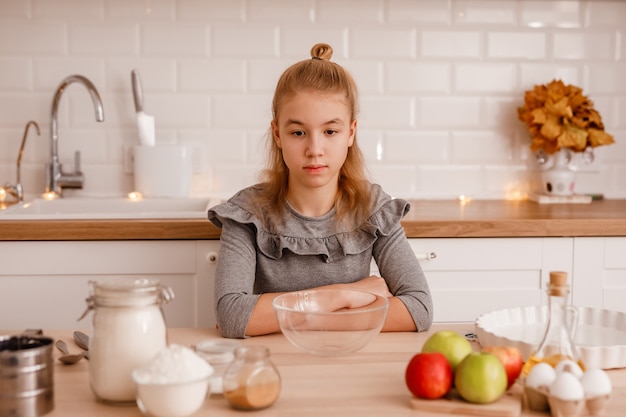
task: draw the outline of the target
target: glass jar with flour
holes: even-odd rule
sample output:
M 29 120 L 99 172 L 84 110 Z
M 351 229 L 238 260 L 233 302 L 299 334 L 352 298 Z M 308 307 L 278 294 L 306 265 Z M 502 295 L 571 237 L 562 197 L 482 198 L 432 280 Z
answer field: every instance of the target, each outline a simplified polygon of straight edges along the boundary
M 135 405 L 136 389 L 131 375 L 133 370 L 142 366 L 149 362 L 155 354 L 167 346 L 166 326 L 161 306 L 174 298 L 171 288 L 161 285 L 158 279 L 150 278 L 134 278 L 118 277 L 106 280 L 90 281 L 90 295 L 87 299 L 88 308 L 81 318 L 85 316 L 90 310 L 94 310 L 93 321 L 93 333 L 90 339 L 89 381 L 91 389 L 100 402 Z

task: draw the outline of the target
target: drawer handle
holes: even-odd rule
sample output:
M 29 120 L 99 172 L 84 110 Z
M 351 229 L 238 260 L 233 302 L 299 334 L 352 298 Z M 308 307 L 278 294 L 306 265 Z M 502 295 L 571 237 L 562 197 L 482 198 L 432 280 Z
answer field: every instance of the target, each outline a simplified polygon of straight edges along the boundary
M 218 258 L 218 254 L 215 252 L 210 252 L 206 255 L 206 259 L 209 264 L 212 264 L 216 263 Z
M 420 261 L 428 261 L 437 258 L 437 254 L 434 252 L 426 252 L 424 253 L 420 253 L 416 254 L 416 258 Z

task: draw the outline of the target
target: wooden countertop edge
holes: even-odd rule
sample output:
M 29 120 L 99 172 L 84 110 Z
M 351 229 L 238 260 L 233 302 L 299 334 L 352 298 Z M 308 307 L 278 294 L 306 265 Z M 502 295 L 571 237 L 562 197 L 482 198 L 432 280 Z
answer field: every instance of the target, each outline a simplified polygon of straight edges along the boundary
M 150 219 L 148 220 L 56 220 L 0 221 L 0 241 L 58 240 L 196 240 L 219 239 L 220 230 L 207 220 L 201 219 Z
M 477 238 L 488 237 L 595 237 L 626 236 L 626 219 L 621 220 L 609 219 L 566 219 L 562 220 L 530 219 L 517 220 L 507 219 L 490 221 L 468 220 L 438 221 L 419 222 L 413 221 L 403 222 L 406 235 L 411 238 L 456 238 L 463 237 L 468 238 L 473 237 Z
M 215 240 L 220 238 L 220 230 L 207 220 L 201 219 L 152 219 L 148 220 L 56 220 L 0 221 L 0 241 L 126 240 Z M 626 218 L 622 219 L 513 219 L 491 220 L 407 220 L 402 222 L 408 238 L 446 238 L 473 237 L 477 238 L 494 237 L 582 237 L 605 236 L 626 236 Z
M 401 221 L 409 238 L 510 237 L 580 237 L 603 236 L 626 236 L 626 199 L 594 201 L 590 204 L 538 204 L 527 201 L 485 200 L 462 204 L 452 200 L 410 200 L 411 209 Z M 221 231 L 205 218 L 183 219 L 143 219 L 121 220 L 117 219 L 77 220 L 4 220 L 0 219 L 0 241 L 59 240 L 196 240 L 219 239 Z

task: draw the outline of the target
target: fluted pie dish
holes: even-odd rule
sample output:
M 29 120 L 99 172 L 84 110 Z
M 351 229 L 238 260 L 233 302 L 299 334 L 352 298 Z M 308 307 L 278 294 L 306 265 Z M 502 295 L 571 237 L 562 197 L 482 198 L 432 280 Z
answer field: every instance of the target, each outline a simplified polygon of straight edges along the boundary
M 626 367 L 626 313 L 618 311 L 586 307 L 577 307 L 578 315 L 578 323 L 575 330 L 574 341 L 580 352 L 582 361 L 587 368 L 613 369 Z M 475 322 L 476 332 L 481 345 L 506 345 L 518 347 L 526 359 L 541 341 L 545 328 L 548 316 L 547 306 L 526 306 L 494 311 L 479 316 Z

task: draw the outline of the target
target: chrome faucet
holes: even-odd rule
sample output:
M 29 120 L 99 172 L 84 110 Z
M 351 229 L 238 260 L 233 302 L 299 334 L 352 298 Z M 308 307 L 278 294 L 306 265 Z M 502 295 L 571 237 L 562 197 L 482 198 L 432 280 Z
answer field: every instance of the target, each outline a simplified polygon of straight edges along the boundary
M 57 117 L 59 104 L 62 94 L 69 85 L 75 82 L 81 83 L 88 91 L 91 97 L 95 110 L 95 115 L 96 121 L 100 122 L 104 121 L 104 117 L 102 103 L 97 90 L 91 81 L 85 77 L 80 75 L 70 75 L 63 80 L 56 90 L 52 101 L 51 118 L 51 158 L 46 167 L 47 175 L 46 188 L 46 192 L 56 194 L 56 196 L 61 197 L 63 188 L 83 188 L 84 176 L 80 169 L 80 151 L 75 152 L 74 172 L 67 173 L 63 171 L 58 155 L 58 124 Z
M 21 183 L 21 162 L 29 130 L 31 126 L 36 127 L 37 135 L 41 135 L 39 126 L 36 122 L 31 120 L 27 123 L 25 127 L 21 144 L 17 159 L 17 170 L 16 185 L 8 184 L 0 188 L 3 192 L 2 199 L 3 200 L 7 193 L 15 199 L 14 203 L 19 203 L 23 202 L 24 195 L 23 194 L 23 187 Z

